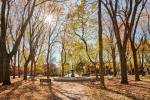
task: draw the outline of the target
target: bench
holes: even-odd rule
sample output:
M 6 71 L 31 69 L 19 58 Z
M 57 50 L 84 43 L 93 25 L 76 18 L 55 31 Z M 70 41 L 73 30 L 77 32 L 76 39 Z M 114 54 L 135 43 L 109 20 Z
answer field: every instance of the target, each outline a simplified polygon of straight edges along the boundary
M 45 82 L 51 85 L 52 84 L 51 79 L 40 79 L 40 85 L 41 85 Z

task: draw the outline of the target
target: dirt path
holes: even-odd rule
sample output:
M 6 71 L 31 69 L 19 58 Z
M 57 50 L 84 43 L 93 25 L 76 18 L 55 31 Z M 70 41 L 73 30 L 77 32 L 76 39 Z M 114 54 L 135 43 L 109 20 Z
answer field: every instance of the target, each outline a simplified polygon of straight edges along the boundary
M 90 95 L 86 92 L 86 88 L 84 88 L 84 84 L 83 86 L 81 82 L 53 82 L 52 90 L 53 91 L 51 92 L 56 94 L 53 94 L 52 99 L 55 100 L 91 100 Z

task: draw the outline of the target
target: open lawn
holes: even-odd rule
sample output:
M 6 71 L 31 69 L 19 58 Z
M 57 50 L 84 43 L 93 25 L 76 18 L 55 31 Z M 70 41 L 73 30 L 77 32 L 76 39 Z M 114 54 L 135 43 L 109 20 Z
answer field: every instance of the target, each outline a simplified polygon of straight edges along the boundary
M 22 78 L 11 79 L 12 85 L 5 86 L 1 86 L 2 83 L 0 83 L 0 100 L 150 100 L 150 75 L 145 76 L 141 76 L 141 79 L 142 81 L 135 82 L 134 80 L 134 76 L 133 75 L 129 75 L 128 80 L 129 80 L 129 84 L 128 85 L 120 84 L 120 77 L 115 78 L 111 78 L 109 81 L 107 75 L 105 78 L 105 83 L 107 88 L 105 90 L 101 89 L 100 88 L 100 82 L 92 82 L 94 83 L 88 82 L 57 82 L 53 81 L 53 83 L 50 87 L 47 83 L 45 83 L 42 85 L 40 85 L 39 79 L 42 78 L 47 78 L 45 77 L 37 77 L 36 76 L 35 81 L 31 81 L 31 79 L 25 80 L 27 81 L 22 80 Z

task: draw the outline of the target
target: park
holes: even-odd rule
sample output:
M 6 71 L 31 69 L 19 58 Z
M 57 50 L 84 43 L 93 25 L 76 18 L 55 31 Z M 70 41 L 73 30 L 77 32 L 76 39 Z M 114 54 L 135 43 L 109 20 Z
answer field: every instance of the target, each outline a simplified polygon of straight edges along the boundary
M 149 100 L 150 98 L 150 75 L 142 76 L 144 77 L 141 76 L 142 81 L 137 81 L 139 82 L 134 81 L 134 75 L 130 75 L 128 76 L 129 80 L 129 84 L 128 85 L 122 84 L 120 84 L 120 80 L 119 76 L 110 80 L 109 81 L 108 77 L 105 77 L 105 81 L 107 89 L 100 89 L 100 82 L 98 81 L 96 81 L 92 83 L 89 81 L 68 82 L 53 81 L 52 77 L 52 84 L 50 85 L 46 83 L 43 83 L 43 85 L 40 85 L 40 79 L 47 79 L 45 78 L 47 77 L 43 76 L 36 77 L 34 81 L 30 80 L 32 79 L 30 78 L 27 80 L 22 80 L 22 78 L 15 77 L 17 78 L 13 79 L 12 80 L 12 85 L 6 86 L 0 86 L 0 100 L 28 100 L 26 99 L 35 100 L 123 100 Z
M 150 8 L 150 0 L 0 0 L 0 7 L 1 11 L 0 18 L 0 29 L 1 27 L 0 36 L 0 100 L 150 100 Z

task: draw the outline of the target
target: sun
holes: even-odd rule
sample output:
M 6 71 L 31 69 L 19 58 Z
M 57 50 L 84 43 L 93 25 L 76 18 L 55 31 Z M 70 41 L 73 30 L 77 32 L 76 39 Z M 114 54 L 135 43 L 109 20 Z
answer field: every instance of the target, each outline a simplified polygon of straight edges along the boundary
M 47 23 L 51 23 L 52 21 L 52 17 L 53 16 L 50 15 L 46 16 L 45 22 Z

